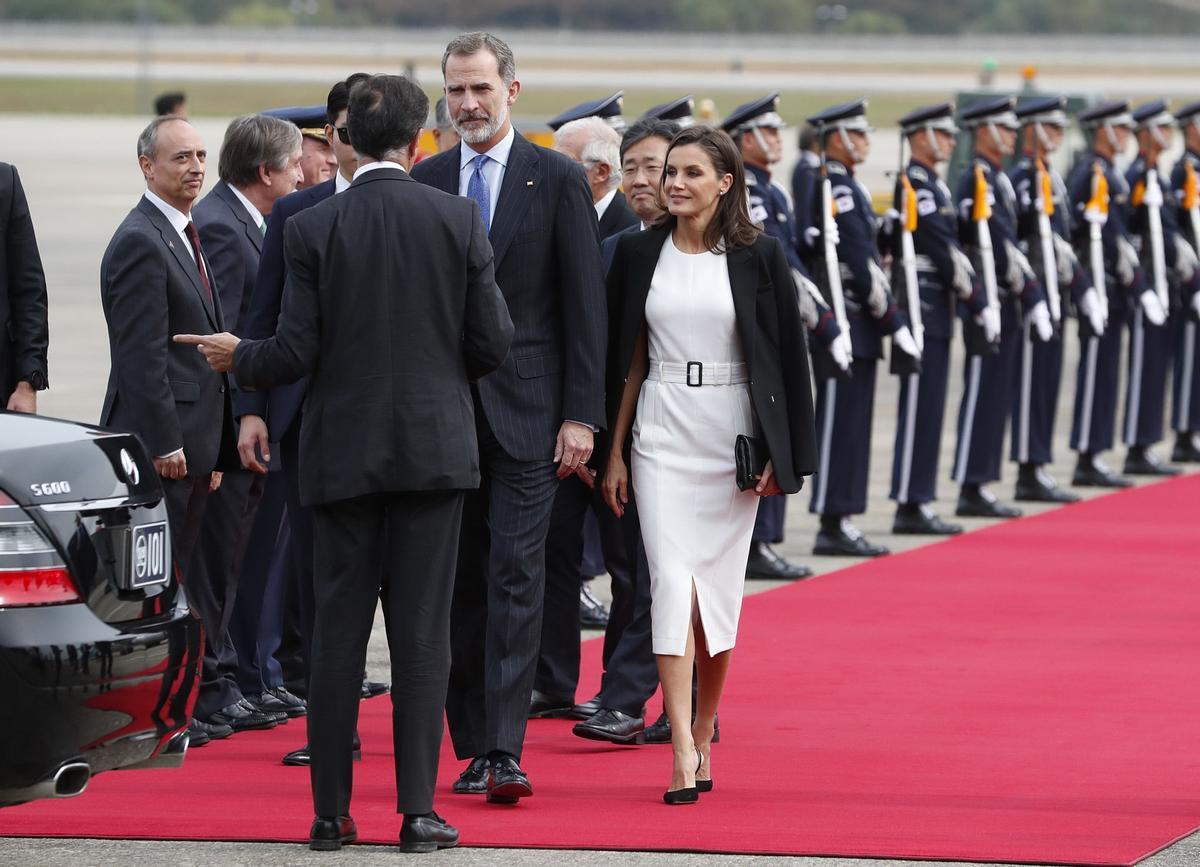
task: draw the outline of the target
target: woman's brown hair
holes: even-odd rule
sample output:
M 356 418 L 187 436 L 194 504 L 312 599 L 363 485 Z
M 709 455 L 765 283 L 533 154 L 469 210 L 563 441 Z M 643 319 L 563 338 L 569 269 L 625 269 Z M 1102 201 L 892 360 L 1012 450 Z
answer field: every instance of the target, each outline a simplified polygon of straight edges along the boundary
M 697 145 L 707 154 L 718 177 L 729 173 L 734 179 L 727 193 L 719 197 L 715 214 L 705 230 L 703 240 L 708 251 L 722 254 L 729 250 L 752 245 L 762 231 L 750 218 L 744 167 L 740 153 L 731 137 L 722 130 L 703 125 L 695 125 L 682 130 L 673 138 L 668 147 L 659 192 L 665 202 L 666 163 L 675 147 Z M 668 213 L 657 224 L 673 229 L 678 221 L 675 216 Z

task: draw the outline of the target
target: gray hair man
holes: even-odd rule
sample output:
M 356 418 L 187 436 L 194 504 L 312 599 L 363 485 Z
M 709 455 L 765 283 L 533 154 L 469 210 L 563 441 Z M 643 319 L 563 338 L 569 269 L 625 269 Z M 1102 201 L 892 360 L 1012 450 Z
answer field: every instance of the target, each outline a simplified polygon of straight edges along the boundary
M 589 116 L 567 122 L 555 131 L 553 148 L 581 165 L 585 172 L 598 218 L 601 240 L 640 221 L 628 207 L 619 189 L 622 178 L 620 147 L 621 135 L 608 123 L 596 116 Z
M 431 131 L 439 153 L 452 148 L 460 142 L 460 136 L 454 128 L 449 111 L 446 97 L 444 95 L 437 100 L 434 111 L 434 120 Z

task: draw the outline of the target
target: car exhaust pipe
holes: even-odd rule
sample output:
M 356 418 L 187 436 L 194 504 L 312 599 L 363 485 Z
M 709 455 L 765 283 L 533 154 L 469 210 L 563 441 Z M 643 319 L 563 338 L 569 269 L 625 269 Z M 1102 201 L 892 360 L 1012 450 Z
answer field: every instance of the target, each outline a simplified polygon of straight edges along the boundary
M 86 789 L 90 780 L 91 772 L 90 767 L 86 762 L 75 761 L 66 763 L 59 767 L 52 777 L 53 797 L 60 798 L 74 797 L 83 793 Z

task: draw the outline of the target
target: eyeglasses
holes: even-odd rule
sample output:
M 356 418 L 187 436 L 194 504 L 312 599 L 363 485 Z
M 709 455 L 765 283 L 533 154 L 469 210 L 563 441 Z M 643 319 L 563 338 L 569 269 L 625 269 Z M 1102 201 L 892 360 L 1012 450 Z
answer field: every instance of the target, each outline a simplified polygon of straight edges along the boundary
M 345 145 L 349 145 L 351 144 L 349 131 L 347 126 L 343 126 L 339 127 L 335 127 L 338 139 Z

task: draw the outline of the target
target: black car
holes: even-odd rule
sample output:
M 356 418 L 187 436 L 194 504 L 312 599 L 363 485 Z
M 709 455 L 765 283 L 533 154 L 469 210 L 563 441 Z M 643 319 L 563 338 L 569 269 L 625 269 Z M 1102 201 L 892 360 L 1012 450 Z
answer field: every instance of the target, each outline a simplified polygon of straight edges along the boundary
M 117 768 L 177 767 L 188 748 L 187 728 L 195 699 L 202 648 L 201 623 L 191 614 L 171 558 L 171 538 L 162 490 L 150 458 L 137 437 L 80 424 L 0 411 L 0 805 L 81 794 L 94 773 Z

